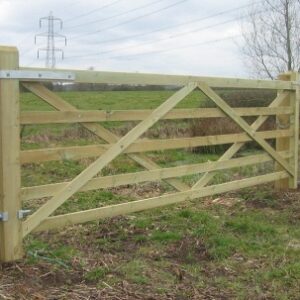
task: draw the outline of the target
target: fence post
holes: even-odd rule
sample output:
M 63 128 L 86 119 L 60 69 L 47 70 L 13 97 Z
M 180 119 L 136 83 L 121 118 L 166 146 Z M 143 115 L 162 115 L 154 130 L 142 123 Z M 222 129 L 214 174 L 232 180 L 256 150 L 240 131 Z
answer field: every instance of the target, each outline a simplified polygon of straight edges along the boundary
M 21 223 L 17 216 L 17 212 L 21 209 L 20 190 L 21 186 L 20 171 L 20 129 L 19 92 L 19 81 L 14 79 L 0 79 L 0 211 L 3 217 L 0 221 L 0 261 L 5 262 L 20 259 L 23 255 L 22 246 Z M 0 46 L 0 70 L 14 70 L 19 68 L 19 59 L 18 50 L 14 47 L 5 47 Z
M 280 106 L 288 106 L 292 107 L 293 111 L 292 115 L 279 115 L 276 119 L 277 129 L 285 129 L 289 128 L 293 130 L 293 135 L 289 137 L 280 138 L 276 139 L 276 151 L 288 151 L 291 156 L 289 160 L 290 165 L 294 168 L 295 176 L 280 180 L 274 183 L 277 190 L 281 190 L 290 188 L 297 189 L 298 181 L 298 156 L 299 134 L 299 87 L 294 91 L 290 91 L 290 96 L 285 99 Z M 288 73 L 279 75 L 278 79 L 288 81 L 299 81 L 299 74 L 296 72 L 290 72 Z M 276 165 L 276 170 L 282 170 L 282 166 Z

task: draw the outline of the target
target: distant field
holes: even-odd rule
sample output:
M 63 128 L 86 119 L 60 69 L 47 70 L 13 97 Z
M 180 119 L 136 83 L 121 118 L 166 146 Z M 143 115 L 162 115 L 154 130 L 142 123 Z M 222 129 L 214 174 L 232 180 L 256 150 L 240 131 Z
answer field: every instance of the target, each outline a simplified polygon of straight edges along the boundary
M 61 97 L 79 109 L 86 110 L 109 110 L 144 109 L 154 109 L 162 103 L 175 92 L 173 91 L 155 91 L 151 92 L 139 91 L 122 91 L 120 92 L 64 92 L 58 93 Z M 26 126 L 21 134 L 24 136 L 49 134 L 52 135 L 62 135 L 64 131 L 76 130 L 79 127 L 75 124 L 59 124 L 55 125 L 44 125 Z M 21 111 L 45 111 L 54 110 L 53 108 L 42 100 L 30 93 L 22 93 L 21 98 Z M 184 99 L 177 107 L 180 108 L 199 108 L 205 98 L 201 93 L 196 91 Z M 123 122 L 105 122 L 101 124 L 108 128 L 120 127 L 124 127 L 125 123 Z M 186 121 L 173 121 L 173 123 L 179 124 L 181 127 L 185 125 Z M 161 121 L 160 123 L 154 127 L 160 127 Z
M 79 109 L 90 110 L 99 109 L 97 110 L 130 109 L 146 109 L 155 108 L 175 92 L 173 91 L 153 91 L 149 92 L 145 91 L 127 91 L 109 92 L 105 91 L 103 92 L 62 92 L 58 93 L 61 97 L 77 107 Z M 22 110 L 30 110 L 34 111 L 43 110 L 50 110 L 50 107 L 37 97 L 29 93 L 22 93 Z M 188 96 L 177 107 L 186 108 L 199 107 L 201 101 L 204 97 L 201 93 L 196 91 Z
M 183 204 L 66 228 L 58 232 L 47 232 L 31 235 L 25 239 L 26 258 L 23 262 L 1 266 L 0 294 L 12 299 L 163 299 L 299 299 L 300 291 L 300 191 L 275 193 L 272 184 L 231 193 L 187 202 Z M 155 108 L 173 93 L 167 91 L 139 92 L 64 92 L 58 94 L 78 108 L 86 110 L 145 109 Z M 76 194 L 57 210 L 56 214 L 86 209 L 138 199 L 147 198 L 174 191 L 166 182 L 148 182 L 140 184 Z M 22 149 L 30 149 L 63 145 L 83 145 L 103 142 L 78 125 L 62 125 L 25 126 L 22 130 Z M 30 186 L 71 180 L 94 160 L 90 158 L 77 161 L 48 162 L 40 164 L 28 164 L 22 167 L 22 186 Z M 194 152 L 189 149 L 149 152 L 149 157 L 162 167 L 173 166 L 217 160 L 223 152 L 208 154 L 203 151 Z M 219 183 L 265 173 L 273 168 L 272 163 L 240 168 L 218 173 L 211 183 Z M 190 121 L 169 121 L 160 123 L 151 130 L 151 138 L 160 138 L 163 133 L 169 136 L 189 134 Z M 101 176 L 140 171 L 141 167 L 124 155 L 116 159 L 103 170 Z M 28 93 L 23 93 L 21 105 L 23 111 L 52 110 L 45 103 Z M 205 99 L 202 94 L 194 92 L 177 107 L 186 108 L 201 107 Z M 127 132 L 135 123 L 107 122 L 103 125 L 119 135 Z M 43 203 L 45 198 L 23 204 L 25 208 L 34 209 Z M 183 177 L 184 182 L 191 185 L 200 178 L 201 174 Z M 246 148 L 238 154 L 244 155 L 260 151 Z

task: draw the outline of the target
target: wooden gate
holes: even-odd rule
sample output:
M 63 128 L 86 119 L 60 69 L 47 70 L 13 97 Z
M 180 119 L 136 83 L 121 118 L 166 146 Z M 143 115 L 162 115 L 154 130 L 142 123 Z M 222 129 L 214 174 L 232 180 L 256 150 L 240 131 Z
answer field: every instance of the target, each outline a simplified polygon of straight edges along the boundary
M 0 52 L 0 62 L 1 152 L 1 204 L 2 218 L 0 236 L 1 246 L 0 255 L 1 261 L 10 261 L 22 257 L 22 239 L 32 232 L 51 229 L 148 209 L 271 182 L 276 182 L 277 188 L 296 188 L 298 168 L 299 104 L 299 85 L 297 72 L 283 75 L 276 81 L 161 75 L 64 70 L 56 70 L 53 74 L 51 70 L 19 68 L 16 48 L 1 47 Z M 182 87 L 154 110 L 124 111 L 80 111 L 44 86 L 42 81 L 48 81 L 52 79 L 56 81 L 72 81 L 81 83 L 144 84 L 176 85 Z M 178 191 L 156 197 L 139 200 L 61 215 L 52 215 L 63 203 L 77 192 L 157 180 L 164 180 Z M 98 145 L 54 148 L 31 150 L 20 150 L 20 124 L 73 123 L 79 124 L 108 143 Z M 221 117 L 225 116 L 230 119 L 242 129 L 243 133 L 172 139 L 139 139 L 147 130 L 162 119 L 183 119 Z M 21 188 L 20 180 L 21 164 L 32 163 L 64 159 L 76 159 L 95 156 L 99 157 L 81 173 L 71 181 L 40 186 Z M 217 161 L 181 166 L 162 168 L 149 158 L 145 153 L 158 150 L 186 148 L 208 145 L 219 145 L 222 144 L 233 144 Z M 212 88 L 274 89 L 278 91 L 277 96 L 268 107 L 232 108 Z M 264 162 L 273 161 L 276 165 L 273 171 L 264 175 L 213 185 L 208 185 L 217 171 Z M 19 112 L 19 81 L 28 90 L 57 110 L 52 112 Z M 107 176 L 98 175 L 107 165 L 120 155 L 124 153 L 147 170 L 139 172 Z M 174 107 L 197 88 L 216 104 L 216 108 L 180 109 Z M 141 121 L 121 138 L 98 123 L 108 121 Z M 249 141 L 255 141 L 266 153 L 246 157 L 234 158 L 235 154 Z M 48 201 L 25 219 L 21 202 L 43 197 L 50 197 Z M 277 116 L 277 130 L 258 131 L 268 117 Z M 181 176 L 203 173 L 197 184 L 190 186 L 179 179 Z M 250 124 L 242 117 L 257 116 L 256 120 Z M 276 139 L 276 149 L 266 140 Z

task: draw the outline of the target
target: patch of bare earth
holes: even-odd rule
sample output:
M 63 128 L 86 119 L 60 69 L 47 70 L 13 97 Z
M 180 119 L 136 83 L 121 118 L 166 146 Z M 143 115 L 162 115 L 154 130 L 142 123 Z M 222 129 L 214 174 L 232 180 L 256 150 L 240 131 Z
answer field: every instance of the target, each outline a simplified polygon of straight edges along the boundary
M 169 246 L 167 252 L 166 257 L 176 261 L 178 264 L 185 263 L 195 263 L 210 260 L 211 258 L 206 247 L 205 243 L 200 239 L 193 237 L 188 236 L 180 240 L 175 242 Z

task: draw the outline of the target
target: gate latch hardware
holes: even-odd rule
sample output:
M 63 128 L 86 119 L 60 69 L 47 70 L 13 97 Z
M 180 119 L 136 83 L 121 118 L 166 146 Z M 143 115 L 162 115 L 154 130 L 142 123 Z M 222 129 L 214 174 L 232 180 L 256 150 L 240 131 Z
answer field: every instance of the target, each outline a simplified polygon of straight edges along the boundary
M 0 212 L 0 221 L 4 221 L 2 222 L 7 221 L 8 221 L 8 212 Z
M 17 215 L 18 219 L 22 219 L 31 213 L 31 210 L 19 210 L 17 213 Z

